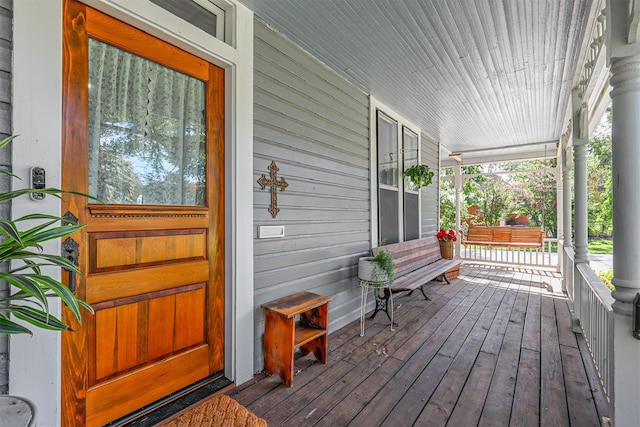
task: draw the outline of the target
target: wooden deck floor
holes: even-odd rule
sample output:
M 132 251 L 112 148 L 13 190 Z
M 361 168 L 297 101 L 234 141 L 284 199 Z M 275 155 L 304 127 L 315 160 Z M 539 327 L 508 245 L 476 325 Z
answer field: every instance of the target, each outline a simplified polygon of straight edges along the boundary
M 254 380 L 228 393 L 272 426 L 417 426 L 599 426 L 601 416 L 607 416 L 607 407 L 582 338 L 571 332 L 567 300 L 560 290 L 560 279 L 557 273 L 515 268 L 485 268 L 463 265 L 460 276 L 449 285 L 431 282 L 427 288 L 432 301 L 426 301 L 419 293 L 395 298 L 396 331 L 391 331 L 385 314 L 379 312 L 375 320 L 367 320 L 365 337 L 359 337 L 359 320 L 329 335 L 329 363 L 322 365 L 310 355 L 296 359 L 296 374 L 291 388 L 282 385 L 278 376 L 257 375 Z

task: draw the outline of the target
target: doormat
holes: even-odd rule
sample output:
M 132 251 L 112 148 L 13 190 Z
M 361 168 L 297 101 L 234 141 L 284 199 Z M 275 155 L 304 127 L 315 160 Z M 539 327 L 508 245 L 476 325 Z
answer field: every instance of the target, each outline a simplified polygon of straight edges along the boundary
M 223 394 L 219 394 L 206 399 L 189 407 L 167 420 L 156 425 L 162 427 L 267 427 L 267 422 L 263 419 L 258 417 L 229 396 Z

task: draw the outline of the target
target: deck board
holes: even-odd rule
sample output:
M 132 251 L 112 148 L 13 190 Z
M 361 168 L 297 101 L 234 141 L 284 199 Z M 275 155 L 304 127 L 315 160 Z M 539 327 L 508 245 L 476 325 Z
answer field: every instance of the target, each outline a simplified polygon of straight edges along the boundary
M 293 387 L 285 387 L 276 376 L 256 375 L 255 379 L 227 393 L 273 426 L 360 426 L 367 425 L 398 426 L 425 425 L 460 426 L 533 425 L 596 426 L 608 410 L 582 338 L 571 332 L 570 314 L 565 296 L 560 290 L 560 279 L 557 273 L 529 269 L 486 267 L 463 265 L 460 276 L 449 285 L 432 281 L 426 288 L 431 301 L 424 300 L 421 294 L 394 296 L 396 329 L 392 332 L 385 314 L 380 312 L 374 320 L 366 320 L 365 336 L 361 338 L 359 320 L 329 335 L 329 362 L 325 365 L 316 362 L 312 355 L 296 358 Z

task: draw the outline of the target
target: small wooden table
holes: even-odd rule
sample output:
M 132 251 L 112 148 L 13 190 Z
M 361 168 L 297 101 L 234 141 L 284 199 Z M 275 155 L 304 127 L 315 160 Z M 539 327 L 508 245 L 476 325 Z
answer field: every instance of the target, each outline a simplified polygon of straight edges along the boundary
M 269 374 L 278 373 L 283 383 L 288 386 L 292 385 L 294 370 L 294 351 L 299 348 L 303 355 L 312 352 L 321 363 L 327 363 L 328 343 L 327 329 L 328 325 L 328 304 L 332 298 L 308 292 L 299 292 L 261 305 L 265 312 L 264 357 L 264 370 Z

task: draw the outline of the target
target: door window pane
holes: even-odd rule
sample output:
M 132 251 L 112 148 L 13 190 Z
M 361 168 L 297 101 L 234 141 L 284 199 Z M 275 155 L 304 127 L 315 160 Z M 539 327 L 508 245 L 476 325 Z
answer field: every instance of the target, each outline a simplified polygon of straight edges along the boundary
M 89 39 L 89 193 L 109 204 L 189 205 L 194 206 L 205 206 L 205 83 L 194 78 L 104 43 Z

